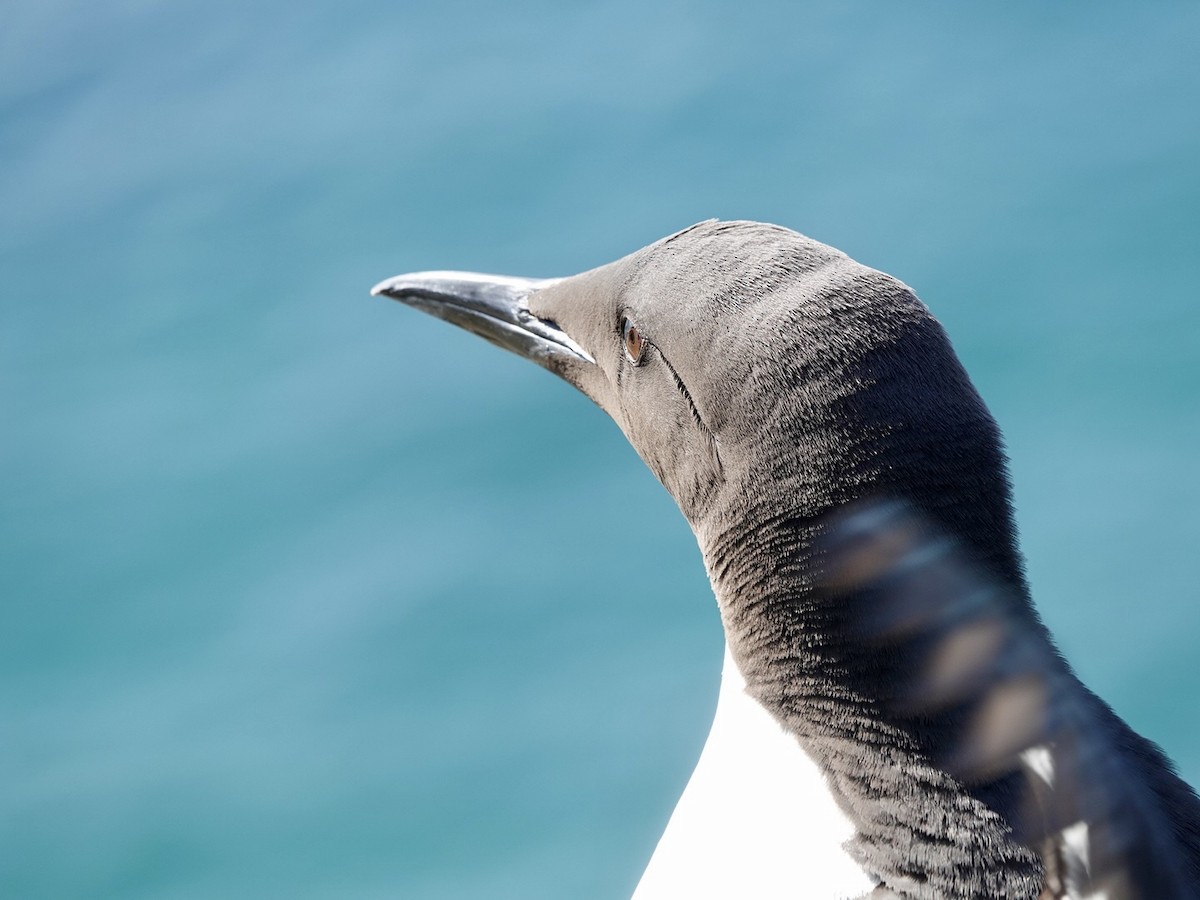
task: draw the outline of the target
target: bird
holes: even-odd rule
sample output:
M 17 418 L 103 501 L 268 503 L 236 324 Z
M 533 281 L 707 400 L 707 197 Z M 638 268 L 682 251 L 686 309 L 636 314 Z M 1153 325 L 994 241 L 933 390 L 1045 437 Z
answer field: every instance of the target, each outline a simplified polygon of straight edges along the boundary
M 960 362 L 943 327 L 906 284 L 808 236 L 774 224 L 712 220 L 697 223 L 599 268 L 564 278 L 529 278 L 443 271 L 415 272 L 383 280 L 371 291 L 451 322 L 543 367 L 574 386 L 610 416 L 676 503 L 698 542 L 725 633 L 725 658 L 716 715 L 705 747 L 633 896 L 638 900 L 692 896 L 764 898 L 1010 898 L 1014 900 L 1170 900 L 1200 896 L 1200 801 L 1159 748 L 1136 733 L 1076 678 L 1035 611 L 1018 544 L 1001 432 Z

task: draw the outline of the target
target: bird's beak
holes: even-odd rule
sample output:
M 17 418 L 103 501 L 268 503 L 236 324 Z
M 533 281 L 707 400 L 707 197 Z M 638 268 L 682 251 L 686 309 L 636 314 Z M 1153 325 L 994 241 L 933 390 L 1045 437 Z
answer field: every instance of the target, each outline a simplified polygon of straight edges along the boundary
M 531 295 L 556 283 L 562 279 L 533 279 L 462 272 L 421 272 L 397 276 L 377 284 L 370 293 L 395 299 L 466 329 L 502 347 L 552 370 L 557 370 L 563 360 L 594 363 L 594 358 L 552 321 L 540 318 L 529 311 L 528 299 Z

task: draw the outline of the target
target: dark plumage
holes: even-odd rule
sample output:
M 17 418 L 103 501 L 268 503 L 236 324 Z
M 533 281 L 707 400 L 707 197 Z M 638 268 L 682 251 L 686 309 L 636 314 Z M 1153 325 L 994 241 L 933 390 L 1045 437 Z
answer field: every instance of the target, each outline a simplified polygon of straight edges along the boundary
M 997 589 L 992 611 L 1025 645 L 1045 647 L 1032 670 L 1054 681 L 1055 708 L 1071 707 L 1089 723 L 1080 738 L 1099 741 L 1114 770 L 1137 782 L 1140 813 L 1158 824 L 1164 853 L 1193 884 L 1200 883 L 1200 802 L 1155 746 L 1138 736 L 1077 681 L 1055 652 L 1031 604 L 1016 541 L 1001 436 L 937 322 L 907 286 L 795 231 L 758 223 L 707 221 L 601 268 L 555 282 L 495 281 L 453 273 L 421 273 L 389 280 L 375 289 L 460 324 L 540 363 L 575 385 L 609 413 L 676 501 L 697 536 L 724 621 L 727 640 L 751 693 L 815 758 L 858 831 L 850 850 L 866 871 L 898 897 L 1037 898 L 1044 882 L 1043 846 L 1013 836 L 1029 791 L 1021 769 L 1003 765 L 981 778 L 950 763 L 949 748 L 964 749 L 972 713 L 991 692 L 981 685 L 954 703 L 896 704 L 893 680 L 931 646 L 876 640 L 860 617 L 881 605 L 831 591 L 820 543 L 835 510 L 875 497 L 899 498 L 923 521 L 952 538 L 962 565 Z
M 1132 765 L 1165 763 L 1124 752 L 1124 729 L 1113 728 L 1112 713 L 1071 678 L 1044 634 L 1015 613 L 1006 588 L 967 563 L 957 542 L 941 533 L 902 502 L 872 501 L 835 512 L 828 521 L 818 550 L 825 563 L 820 590 L 846 623 L 843 632 L 894 666 L 880 681 L 879 705 L 916 729 L 931 721 L 952 721 L 953 727 L 928 743 L 931 760 L 961 783 L 978 787 L 1003 783 L 1016 790 L 1016 802 L 1009 802 L 1004 816 L 1016 840 L 1038 853 L 1044 868 L 1043 897 L 1180 898 L 1193 896 L 1196 872 L 1178 846 L 1177 830 L 1191 831 L 1190 820 L 1171 821 L 1153 787 Z

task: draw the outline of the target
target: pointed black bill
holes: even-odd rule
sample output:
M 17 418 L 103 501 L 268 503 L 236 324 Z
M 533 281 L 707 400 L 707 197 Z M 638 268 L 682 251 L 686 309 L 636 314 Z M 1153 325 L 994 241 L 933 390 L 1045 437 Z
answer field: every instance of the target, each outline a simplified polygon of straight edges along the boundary
M 563 360 L 594 363 L 594 358 L 553 322 L 538 317 L 529 311 L 528 298 L 535 292 L 556 283 L 559 279 L 532 279 L 463 272 L 438 271 L 404 274 L 381 282 L 372 289 L 371 294 L 390 297 L 457 325 L 525 358 L 552 369 Z

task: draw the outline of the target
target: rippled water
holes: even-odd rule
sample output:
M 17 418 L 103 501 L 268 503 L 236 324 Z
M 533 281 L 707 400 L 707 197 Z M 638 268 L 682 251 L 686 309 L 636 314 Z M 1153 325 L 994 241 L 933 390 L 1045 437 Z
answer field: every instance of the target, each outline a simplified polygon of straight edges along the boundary
M 552 276 L 598 265 L 702 217 L 765 218 L 803 230 L 911 283 L 942 320 L 1008 437 L 1030 579 L 1045 616 L 1084 678 L 1200 781 L 1195 561 L 1200 530 L 1200 313 L 1196 285 L 1200 223 L 1200 69 L 1193 62 L 1200 16 L 1194 4 L 1010 4 L 1002 8 L 866 4 L 442 4 L 15 0 L 0 10 L 0 412 L 0 895 L 18 897 L 192 897 L 619 898 L 632 887 L 703 740 L 719 669 L 720 627 L 692 538 L 666 496 L 604 415 L 549 375 L 445 325 L 365 294 L 377 279 L 413 268 L 460 268 Z

